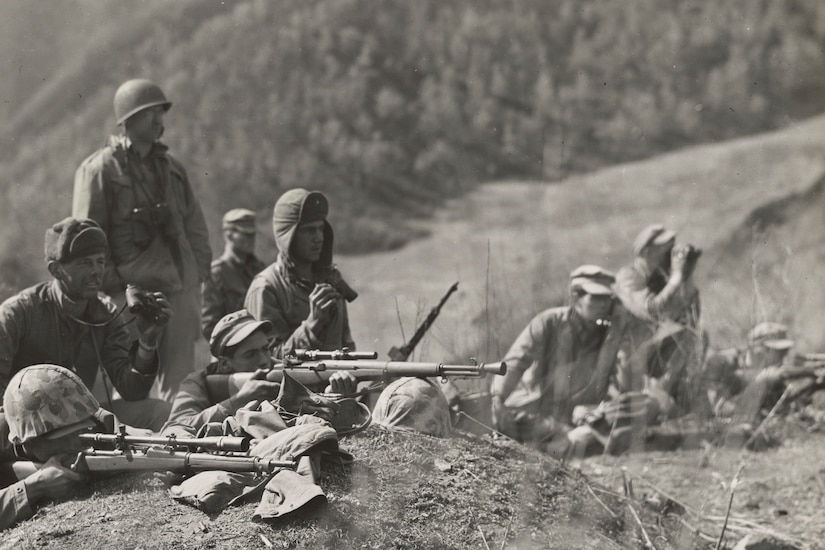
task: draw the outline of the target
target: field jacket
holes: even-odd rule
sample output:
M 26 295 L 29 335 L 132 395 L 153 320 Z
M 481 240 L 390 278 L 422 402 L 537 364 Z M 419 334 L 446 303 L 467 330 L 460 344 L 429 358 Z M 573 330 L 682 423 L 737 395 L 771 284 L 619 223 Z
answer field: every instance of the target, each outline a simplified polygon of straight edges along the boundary
M 162 143 L 156 142 L 146 159 L 141 159 L 124 136 L 111 136 L 107 145 L 84 160 L 75 173 L 72 215 L 76 218 L 89 218 L 95 220 L 107 234 L 112 266 L 107 270 L 104 291 L 113 295 L 127 283 L 134 283 L 153 291 L 169 293 L 198 284 L 209 276 L 211 253 L 207 227 L 199 203 L 194 195 L 185 170 Z M 139 223 L 134 213 L 135 208 L 146 212 L 159 203 L 166 204 L 162 223 Z
M 491 393 L 501 397 L 506 407 L 537 415 L 544 418 L 552 417 L 563 422 L 569 422 L 573 408 L 578 405 L 599 403 L 606 396 L 611 376 L 615 373 L 617 353 L 626 321 L 626 313 L 614 314 L 611 324 L 600 338 L 592 338 L 583 343 L 579 337 L 582 321 L 575 317 L 572 307 L 559 307 L 546 310 L 534 317 L 514 342 L 503 360 L 507 363 L 507 374 L 493 378 Z
M 272 321 L 274 328 L 273 355 L 279 359 L 297 349 L 335 350 L 346 346 L 353 349 L 355 345 L 351 336 L 346 305 L 343 299 L 337 300 L 335 317 L 321 334 L 315 334 L 305 322 L 310 312 L 309 296 L 311 291 L 307 284 L 295 278 L 288 269 L 281 254 L 276 262 L 267 267 L 253 279 L 245 300 L 245 307 L 256 319 Z
M 65 367 L 76 373 L 89 389 L 94 387 L 100 363 L 115 387 L 125 400 L 134 401 L 146 398 L 154 381 L 158 366 L 157 352 L 154 359 L 154 368 L 152 374 L 142 374 L 132 367 L 137 352 L 138 342 L 132 338 L 121 318 L 114 318 L 113 304 L 97 300 L 90 300 L 82 321 L 69 316 L 60 305 L 64 298 L 57 282 L 53 280 L 29 288 L 10 298 L 0 305 L 0 385 L 4 390 L 14 374 L 23 368 L 34 364 L 51 363 Z
M 217 323 L 223 316 L 243 308 L 246 293 L 255 275 L 265 268 L 265 264 L 252 254 L 243 259 L 234 254 L 231 249 L 227 248 L 222 255 L 211 263 L 211 274 L 204 282 L 202 288 L 202 296 L 203 304 L 201 325 L 204 338 L 209 341 L 212 331 Z

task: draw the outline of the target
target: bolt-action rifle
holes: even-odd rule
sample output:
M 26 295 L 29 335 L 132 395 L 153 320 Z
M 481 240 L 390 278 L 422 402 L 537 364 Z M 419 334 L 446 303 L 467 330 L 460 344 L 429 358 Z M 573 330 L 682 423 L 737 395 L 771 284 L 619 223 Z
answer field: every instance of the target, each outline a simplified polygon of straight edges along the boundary
M 294 469 L 298 463 L 294 460 L 275 460 L 247 455 L 252 439 L 247 437 L 215 437 L 193 438 L 127 436 L 122 430 L 120 434 L 91 433 L 79 435 L 80 440 L 91 445 L 78 453 L 70 467 L 74 471 L 92 474 L 142 471 L 169 472 L 188 474 L 210 470 L 253 473 L 264 475 L 274 473 L 281 469 Z M 5 464 L 6 475 L 10 472 L 17 479 L 24 479 L 44 465 L 39 463 L 23 460 Z M 189 449 L 200 449 L 196 453 Z
M 388 354 L 393 361 L 406 361 L 412 353 L 414 349 L 432 325 L 438 316 L 442 307 L 453 293 L 458 289 L 458 282 L 455 282 L 448 290 L 436 306 L 431 309 L 424 321 L 420 324 L 411 338 L 410 341 L 400 347 L 393 346 L 388 353 Z
M 334 372 L 345 371 L 352 373 L 356 380 L 386 380 L 403 377 L 480 377 L 487 374 L 502 375 L 506 373 L 506 366 L 504 362 L 494 364 L 474 363 L 467 365 L 448 365 L 441 363 L 390 361 L 354 358 L 346 358 L 345 350 L 330 352 L 322 352 L 318 351 L 302 352 L 304 357 L 320 357 L 320 359 L 308 361 L 301 361 L 296 358 L 288 359 L 282 364 L 275 365 L 267 374 L 266 379 L 272 382 L 282 382 L 284 373 L 306 386 L 313 387 L 325 387 L 330 377 Z M 216 374 L 206 376 L 207 391 L 211 401 L 220 402 L 237 393 L 246 381 L 252 377 L 253 373 L 246 372 L 231 374 Z M 326 353 L 330 356 L 345 357 L 340 359 L 325 359 Z M 369 353 L 374 358 L 376 353 Z M 346 352 L 352 355 L 356 352 Z

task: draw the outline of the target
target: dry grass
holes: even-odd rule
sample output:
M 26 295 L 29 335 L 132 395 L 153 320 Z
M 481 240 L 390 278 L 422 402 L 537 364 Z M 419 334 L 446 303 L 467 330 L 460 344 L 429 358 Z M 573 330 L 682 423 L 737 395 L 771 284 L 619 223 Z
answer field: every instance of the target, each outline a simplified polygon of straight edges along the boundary
M 323 514 L 299 516 L 269 524 L 251 522 L 254 504 L 242 505 L 211 517 L 189 506 L 172 501 L 159 481 L 147 475 L 133 475 L 98 483 L 75 499 L 44 508 L 35 518 L 0 535 L 2 548 L 239 548 L 262 547 L 264 536 L 273 548 L 477 548 L 595 548 L 611 541 L 633 541 L 636 536 L 631 530 L 625 533 L 622 518 L 607 509 L 622 506 L 609 494 L 596 497 L 585 478 L 561 468 L 557 461 L 510 442 L 470 436 L 444 440 L 409 432 L 391 431 L 375 427 L 341 443 L 356 456 L 355 464 L 326 471 L 321 482 L 330 502 Z M 667 532 L 654 527 L 654 532 L 667 538 Z
M 429 226 L 431 236 L 396 251 L 363 256 L 339 258 L 343 271 L 361 295 L 350 307 L 351 326 L 360 349 L 384 352 L 401 341 L 395 305 L 397 300 L 406 335 L 410 334 L 416 318 L 431 307 L 454 281 L 459 281 L 459 291 L 453 296 L 417 353 L 420 357 L 494 360 L 501 357 L 517 332 L 540 310 L 564 302 L 567 274 L 577 265 L 594 262 L 615 270 L 630 260 L 632 239 L 647 223 L 662 222 L 679 231 L 679 238 L 696 244 L 708 252 L 698 268 L 697 283 L 702 291 L 704 323 L 719 346 L 740 344 L 754 317 L 754 283 L 746 268 L 744 277 L 723 262 L 729 255 L 748 267 L 752 251 L 726 250 L 727 240 L 754 209 L 770 201 L 808 189 L 825 171 L 825 116 L 782 131 L 724 143 L 691 148 L 646 161 L 616 166 L 558 184 L 509 182 L 486 185 L 461 200 L 447 203 Z M 793 265 L 794 241 L 788 237 L 791 256 L 786 269 L 792 275 L 759 289 L 763 295 L 782 297 L 774 301 L 786 310 L 805 301 L 817 285 L 809 264 Z M 803 318 L 796 318 L 795 328 L 816 327 L 820 320 L 811 306 Z M 803 289 L 798 282 L 807 276 L 808 284 Z M 767 314 L 787 315 L 775 308 Z

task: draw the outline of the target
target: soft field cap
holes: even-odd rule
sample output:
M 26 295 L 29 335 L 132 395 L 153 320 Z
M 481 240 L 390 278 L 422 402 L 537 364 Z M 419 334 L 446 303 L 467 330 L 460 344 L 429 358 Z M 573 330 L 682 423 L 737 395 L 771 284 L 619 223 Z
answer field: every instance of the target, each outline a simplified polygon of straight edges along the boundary
M 250 210 L 242 208 L 236 208 L 228 211 L 223 217 L 222 224 L 222 229 L 230 229 L 247 234 L 256 234 L 256 217 L 254 212 Z
M 210 351 L 215 358 L 223 357 L 227 348 L 240 344 L 253 333 L 260 329 L 264 330 L 264 332 L 269 333 L 273 330 L 273 324 L 269 321 L 258 321 L 245 309 L 228 314 L 220 319 L 213 330 L 210 340 Z
M 106 235 L 96 222 L 90 219 L 78 219 L 67 217 L 46 230 L 44 242 L 45 255 L 46 261 L 69 262 L 75 259 L 106 251 L 107 245 Z
M 652 244 L 658 246 L 666 244 L 675 240 L 676 234 L 674 231 L 667 229 L 661 224 L 654 224 L 645 228 L 639 233 L 634 241 L 634 254 L 638 255 L 645 247 Z
M 596 265 L 587 264 L 578 267 L 571 272 L 570 277 L 570 286 L 571 290 L 581 290 L 592 295 L 613 295 L 611 287 L 615 281 L 615 277 L 613 273 L 602 268 Z

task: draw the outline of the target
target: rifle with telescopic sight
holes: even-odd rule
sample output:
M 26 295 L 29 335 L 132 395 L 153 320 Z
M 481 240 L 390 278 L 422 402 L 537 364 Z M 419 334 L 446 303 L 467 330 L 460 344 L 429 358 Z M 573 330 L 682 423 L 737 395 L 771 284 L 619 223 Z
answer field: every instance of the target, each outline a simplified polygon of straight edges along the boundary
M 122 430 L 120 434 L 84 433 L 78 436 L 82 442 L 90 444 L 88 448 L 78 452 L 70 468 L 78 472 L 91 474 L 129 472 L 169 472 L 188 474 L 210 470 L 217 470 L 241 473 L 270 474 L 283 469 L 293 469 L 298 465 L 296 460 L 274 460 L 247 455 L 253 439 L 246 437 L 234 437 L 226 436 L 195 438 L 185 438 L 153 436 L 128 436 Z M 42 463 L 20 460 L 4 465 L 17 480 L 24 479 L 42 467 Z
M 305 386 L 316 387 L 325 386 L 334 372 L 349 371 L 357 381 L 373 380 L 387 380 L 403 377 L 480 377 L 487 374 L 502 375 L 506 373 L 506 366 L 505 362 L 490 364 L 472 362 L 467 365 L 451 365 L 435 362 L 375 361 L 377 354 L 373 352 L 351 352 L 345 349 L 333 351 L 298 350 L 294 356 L 286 358 L 282 364 L 275 365 L 266 375 L 267 380 L 273 382 L 281 382 L 285 373 Z M 246 381 L 253 377 L 252 372 L 229 374 L 215 374 L 206 376 L 207 391 L 211 400 L 219 402 L 237 393 Z M 300 357 L 313 357 L 313 360 L 301 360 Z M 359 358 L 366 354 L 370 359 Z

